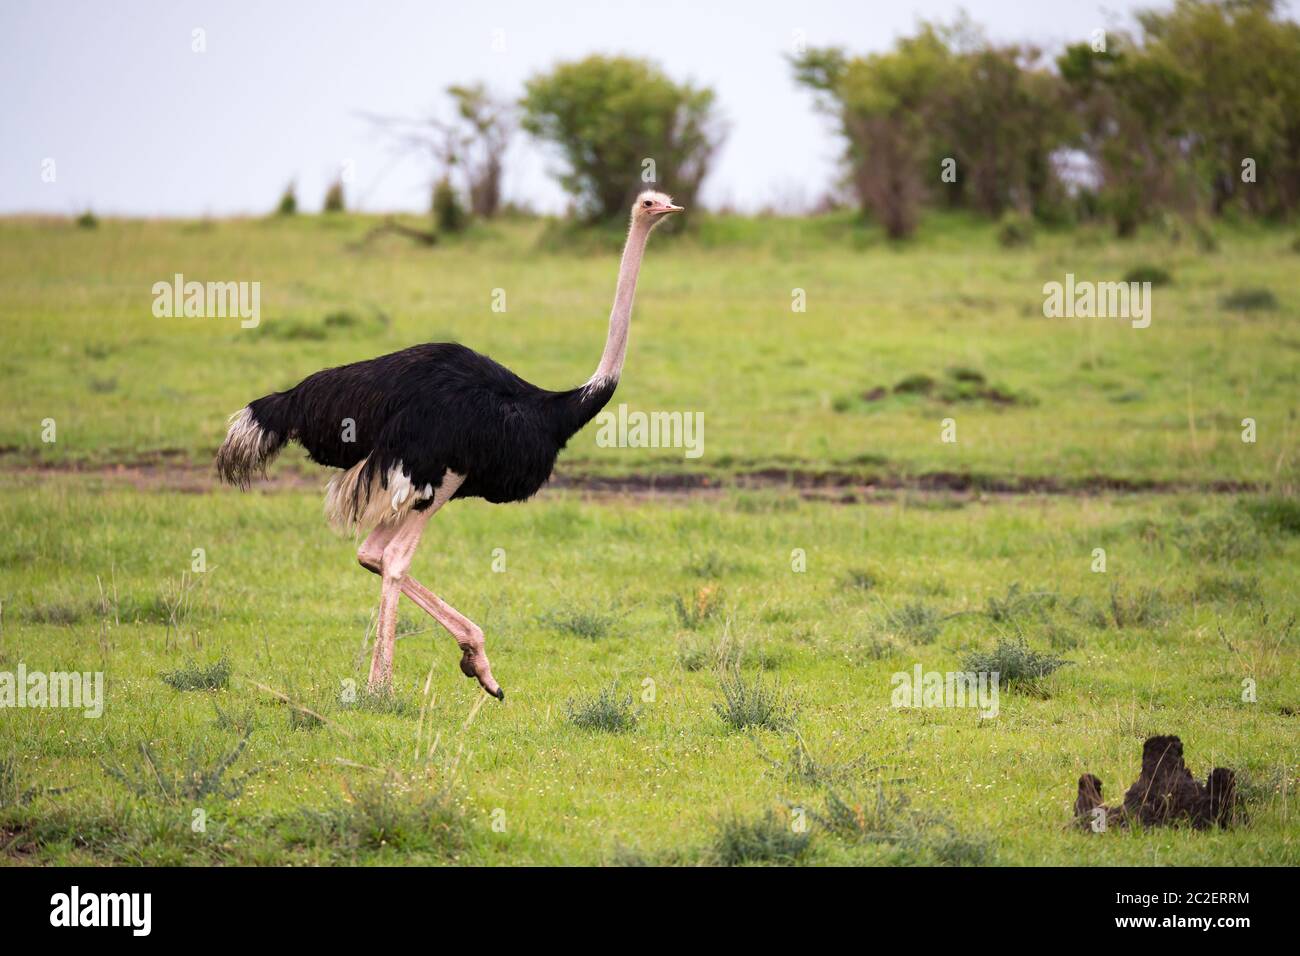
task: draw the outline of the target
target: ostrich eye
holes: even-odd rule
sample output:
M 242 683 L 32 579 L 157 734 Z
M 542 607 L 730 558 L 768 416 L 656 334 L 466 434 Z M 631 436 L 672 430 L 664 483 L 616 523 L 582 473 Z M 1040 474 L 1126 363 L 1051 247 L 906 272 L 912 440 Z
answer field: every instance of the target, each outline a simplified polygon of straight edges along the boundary
M 642 203 L 644 207 L 649 207 L 653 204 L 651 200 L 646 200 Z

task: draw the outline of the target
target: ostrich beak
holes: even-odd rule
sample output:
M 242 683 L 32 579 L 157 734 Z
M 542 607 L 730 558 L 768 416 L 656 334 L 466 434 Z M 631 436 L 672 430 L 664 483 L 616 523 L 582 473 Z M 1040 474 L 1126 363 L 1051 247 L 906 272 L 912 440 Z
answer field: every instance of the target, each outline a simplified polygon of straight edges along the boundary
M 665 213 L 676 213 L 684 211 L 684 207 L 670 204 L 666 204 L 661 207 L 661 211 Z

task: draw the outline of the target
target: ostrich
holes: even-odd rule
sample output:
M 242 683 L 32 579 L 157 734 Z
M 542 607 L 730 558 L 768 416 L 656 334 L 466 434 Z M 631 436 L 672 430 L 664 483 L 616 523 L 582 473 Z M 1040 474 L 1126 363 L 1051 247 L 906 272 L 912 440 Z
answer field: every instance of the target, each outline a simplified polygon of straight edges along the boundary
M 493 360 L 457 343 L 431 343 L 313 374 L 289 390 L 261 397 L 231 416 L 228 433 L 215 459 L 220 479 L 244 489 L 288 441 L 297 440 L 315 462 L 340 469 L 326 487 L 325 513 L 334 527 L 366 535 L 356 554 L 361 566 L 382 578 L 378 628 L 368 678 L 370 692 L 385 692 L 391 685 L 398 600 L 403 593 L 447 630 L 462 651 L 460 669 L 500 701 L 506 695 L 491 673 L 482 629 L 408 574 L 414 553 L 430 517 L 453 498 L 481 497 L 492 503 L 523 501 L 534 495 L 549 478 L 560 449 L 606 405 L 617 387 L 625 356 L 636 281 L 648 236 L 657 224 L 682 209 L 663 193 L 648 191 L 637 196 L 621 261 L 605 346 L 595 373 L 583 386 L 551 392 L 531 384 Z

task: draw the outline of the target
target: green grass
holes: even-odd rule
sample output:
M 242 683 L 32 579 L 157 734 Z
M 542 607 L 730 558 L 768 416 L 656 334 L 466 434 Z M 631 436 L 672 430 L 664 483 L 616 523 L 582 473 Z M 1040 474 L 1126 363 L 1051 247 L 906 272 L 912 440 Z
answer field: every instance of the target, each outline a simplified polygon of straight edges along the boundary
M 680 450 L 599 448 L 589 428 L 560 457 L 559 476 L 697 473 L 698 496 L 586 496 L 552 489 L 524 506 L 456 502 L 432 522 L 413 574 L 483 627 L 506 704 L 487 699 L 459 671 L 453 640 L 403 600 L 391 694 L 364 692 L 379 583 L 320 519 L 323 473 L 291 450 L 272 470 L 302 476 L 243 495 L 210 489 L 210 459 L 232 411 L 315 370 L 430 340 L 460 339 L 549 388 L 584 381 L 600 354 L 621 237 L 514 219 L 424 248 L 393 237 L 360 243 L 377 219 L 347 214 L 206 222 L 0 219 L 0 376 L 0 671 L 103 671 L 104 715 L 28 708 L 0 713 L 0 864 L 477 864 L 1297 864 L 1295 795 L 1300 649 L 1294 574 L 1300 555 L 1294 372 L 1300 340 L 1291 237 L 1273 229 L 1222 226 L 1214 252 L 1156 231 L 1120 244 L 1093 230 L 1036 230 L 1032 242 L 1002 246 L 997 225 L 937 215 L 901 247 L 845 214 L 811 219 L 697 218 L 693 234 L 655 236 L 641 277 L 630 354 L 617 399 L 633 409 L 704 412 L 704 457 L 687 461 Z M 1096 772 L 1113 800 L 1135 779 L 1145 736 L 1179 734 L 1192 770 L 1237 769 L 1249 821 L 1227 832 L 1079 832 L 1068 826 L 1078 775 Z M 1111 319 L 1045 320 L 1040 312 L 1045 281 L 1120 279 L 1137 267 L 1158 286 L 1150 329 Z M 891 708 L 896 672 L 961 670 L 970 662 L 1025 677 L 987 719 L 973 709 Z M 241 331 L 237 320 L 154 318 L 151 287 L 180 271 L 189 279 L 262 282 L 262 325 Z M 779 482 L 744 488 L 744 472 L 788 470 L 834 477 L 815 502 Z M 1104 491 L 1094 495 L 1040 495 L 1042 488 Z M 940 442 L 942 420 L 954 419 L 957 442 Z M 1255 420 L 1258 442 L 1241 441 L 1243 418 Z M 805 290 L 807 312 L 791 312 L 792 290 Z M 508 312 L 492 312 L 494 289 L 505 289 Z
M 519 508 L 457 502 L 433 522 L 413 573 L 481 624 L 508 702 L 487 700 L 459 673 L 454 643 L 404 602 L 392 707 L 348 702 L 347 690 L 362 688 L 377 579 L 354 565 L 353 544 L 327 532 L 312 492 L 195 495 L 141 491 L 80 478 L 6 476 L 0 499 L 0 670 L 104 670 L 106 707 L 98 720 L 65 710 L 10 709 L 0 722 L 0 858 L 11 863 L 750 863 L 1247 864 L 1300 862 L 1294 790 L 1300 652 L 1293 581 L 1300 545 L 1281 505 L 1194 496 L 1011 498 L 934 511 L 896 502 L 844 507 L 735 491 L 704 503 L 587 502 L 556 492 Z M 1077 776 L 1094 771 L 1115 796 L 1135 778 L 1144 736 L 1179 733 L 1194 772 L 1230 765 L 1247 779 L 1249 823 L 1226 832 L 1077 833 L 1067 826 Z M 1019 637 L 1070 662 L 1044 680 L 1050 694 L 1003 694 L 997 718 L 981 720 L 973 710 L 891 709 L 891 674 L 913 668 L 946 671 Z M 720 672 L 798 702 L 792 722 L 738 729 L 719 718 Z M 118 607 L 144 607 L 189 565 L 193 548 L 205 547 L 210 569 L 178 631 L 163 608 L 123 618 Z M 672 598 L 700 592 L 699 542 L 706 541 L 727 592 L 726 610 L 685 627 Z M 599 641 L 545 624 L 565 594 L 619 609 Z M 1177 546 L 1180 528 L 1232 528 L 1241 519 L 1263 535 L 1255 555 Z M 616 705 L 634 693 L 637 719 L 607 734 L 569 720 L 617 680 Z M 183 693 L 159 675 L 224 659 L 231 669 L 227 687 Z M 882 611 L 921 602 L 943 618 L 933 638 L 890 630 Z M 738 669 L 682 666 L 682 640 L 742 646 Z M 1162 615 L 1134 613 L 1135 594 L 1159 594 Z M 1090 572 L 1094 547 L 1107 548 L 1108 572 Z M 508 548 L 508 572 L 492 572 L 495 547 Z M 791 570 L 791 549 L 806 549 L 808 571 Z M 75 618 L 43 613 L 56 605 L 87 608 Z M 309 708 L 321 722 L 286 717 L 295 705 Z M 1256 680 L 1257 702 L 1242 701 L 1243 679 Z M 872 587 L 847 586 L 867 563 Z M 770 658 L 761 671 L 749 660 L 754 646 Z M 807 821 L 806 836 L 787 827 L 797 814 Z M 100 603 L 97 576 L 116 590 Z
M 628 362 L 617 399 L 633 409 L 704 412 L 704 455 L 687 461 L 680 450 L 600 448 L 591 429 L 575 438 L 560 463 L 560 474 L 695 471 L 719 474 L 774 467 L 905 477 L 933 473 L 1033 477 L 1069 483 L 1105 476 L 1130 482 L 1296 481 L 1293 371 L 1300 354 L 1295 256 L 1283 231 L 1223 227 L 1218 251 L 1209 254 L 1155 232 L 1122 244 L 1090 230 L 1040 234 L 1032 245 L 1001 249 L 994 226 L 952 216 L 932 218 L 914 243 L 897 247 L 847 217 L 808 220 L 704 219 L 695 235 L 654 237 L 640 283 Z M 0 444 L 18 462 L 107 462 L 156 457 L 207 464 L 231 412 L 318 369 L 433 340 L 456 339 L 492 355 L 535 383 L 559 389 L 586 380 L 600 355 L 617 264 L 617 250 L 560 253 L 541 242 L 541 222 L 504 222 L 427 250 L 392 237 L 356 246 L 377 219 L 341 214 L 208 222 L 104 220 L 92 231 L 62 220 L 0 219 L 0 319 L 5 329 Z M 1137 331 L 1119 319 L 1043 319 L 1043 284 L 1073 273 L 1080 279 L 1119 281 L 1135 262 L 1157 264 L 1178 280 L 1155 290 L 1151 328 Z M 234 319 L 154 318 L 151 286 L 179 272 L 189 279 L 260 281 L 262 324 L 244 331 Z M 1240 441 L 1243 418 L 1257 421 L 1258 442 Z M 941 421 L 955 418 L 957 442 L 940 442 Z M 790 311 L 795 288 L 806 291 L 807 312 Z M 505 289 L 507 312 L 492 312 L 493 289 Z M 55 443 L 41 441 L 47 418 L 58 426 Z M 930 389 L 896 389 L 929 378 Z

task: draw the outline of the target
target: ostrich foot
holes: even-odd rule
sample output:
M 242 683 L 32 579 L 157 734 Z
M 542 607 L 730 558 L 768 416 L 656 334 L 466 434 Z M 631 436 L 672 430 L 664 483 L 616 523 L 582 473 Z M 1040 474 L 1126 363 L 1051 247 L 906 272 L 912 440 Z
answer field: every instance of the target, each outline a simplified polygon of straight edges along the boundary
M 465 647 L 459 667 L 466 677 L 477 679 L 485 692 L 501 701 L 505 700 L 505 692 L 491 675 L 490 666 L 487 658 L 481 647 L 477 649 L 470 647 Z
M 477 679 L 484 691 L 500 701 L 504 701 L 505 693 L 491 673 L 489 662 L 485 652 L 485 643 L 482 630 L 471 621 L 409 575 L 402 580 L 401 592 L 437 620 L 453 637 L 463 652 L 459 667 L 465 676 Z

